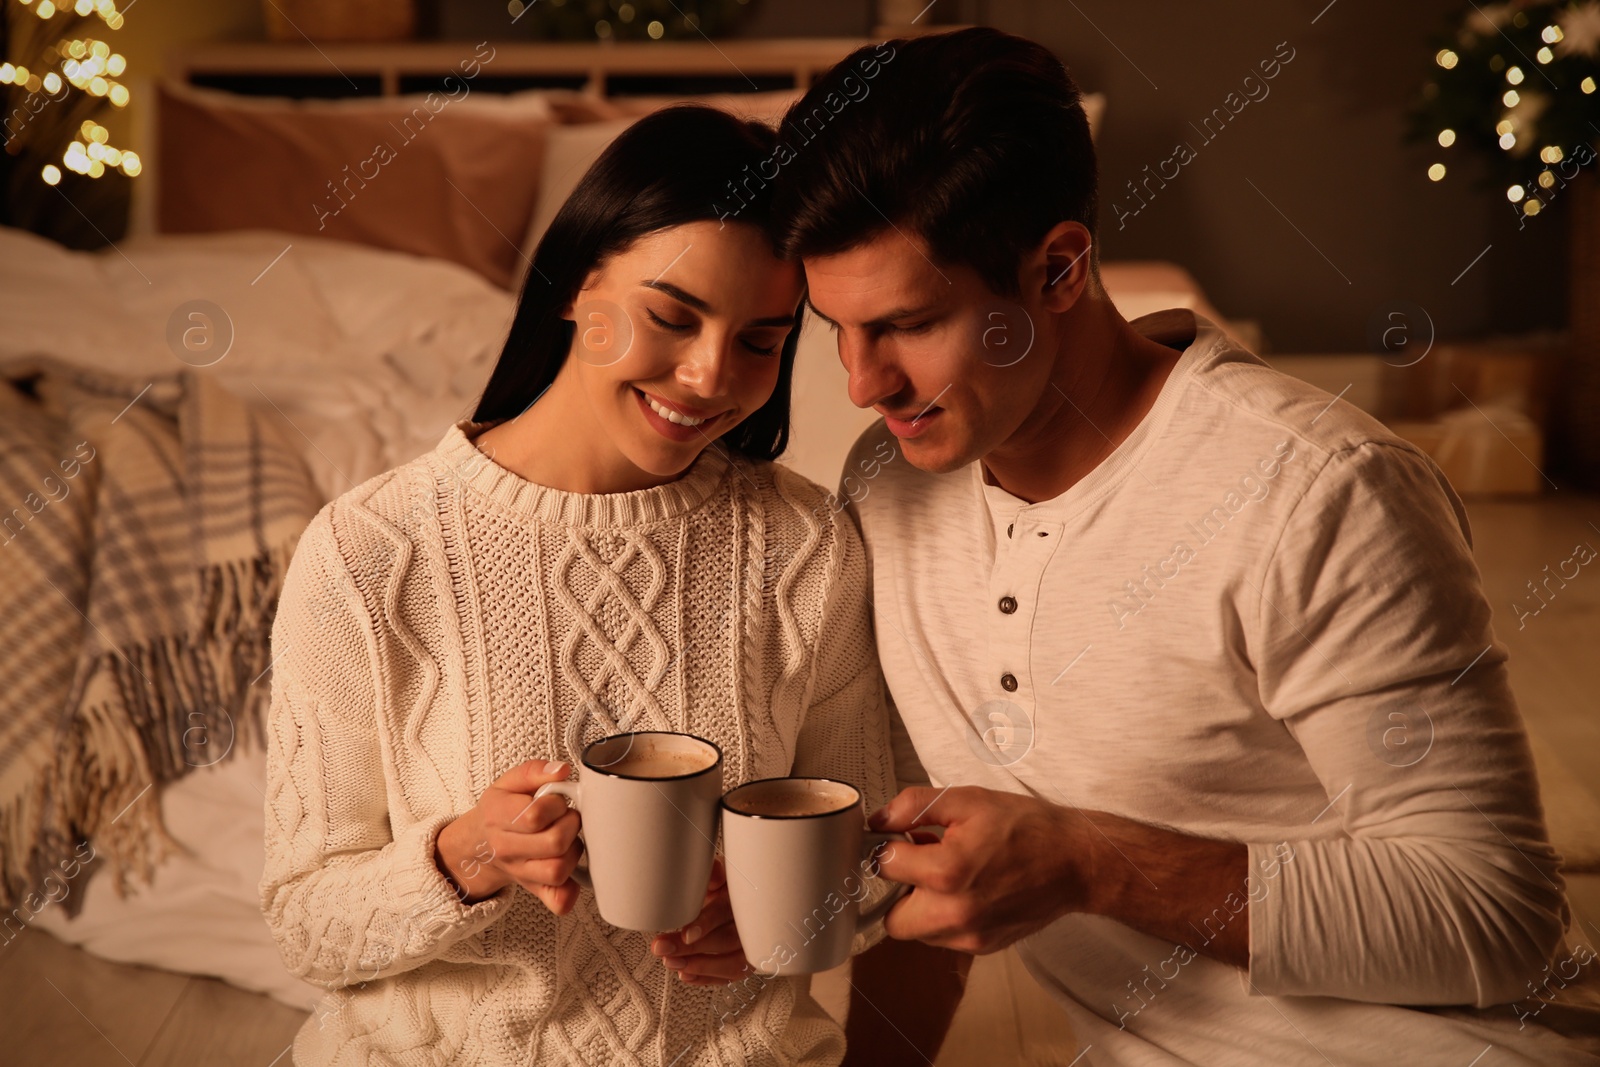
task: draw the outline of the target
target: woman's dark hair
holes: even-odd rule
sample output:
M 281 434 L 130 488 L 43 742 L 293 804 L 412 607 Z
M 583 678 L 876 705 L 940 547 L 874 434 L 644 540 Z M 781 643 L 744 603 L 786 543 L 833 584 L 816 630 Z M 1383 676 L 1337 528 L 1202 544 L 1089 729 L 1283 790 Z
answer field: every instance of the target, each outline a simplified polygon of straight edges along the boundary
M 1079 91 L 1058 58 L 1037 42 L 980 27 L 863 47 L 825 73 L 789 111 L 778 131 L 791 158 L 777 181 L 776 210 L 781 224 L 779 249 L 787 257 L 831 255 L 856 247 L 892 224 L 924 238 L 938 261 L 971 266 L 996 294 L 1016 296 L 1020 260 L 1060 221 L 1073 220 L 1096 232 L 1096 157 Z M 1097 269 L 1097 245 L 1089 263 Z
M 575 299 L 589 274 L 643 235 L 669 227 L 711 219 L 759 226 L 772 240 L 770 194 L 738 195 L 738 210 L 730 210 L 733 185 L 772 156 L 777 138 L 769 127 L 700 105 L 680 105 L 659 110 L 638 120 L 615 139 L 596 160 L 552 220 L 535 251 L 503 350 L 479 401 L 473 421 L 488 422 L 513 418 L 527 409 L 555 379 L 570 351 L 576 324 L 561 317 L 564 308 Z M 773 460 L 787 447 L 793 365 L 800 331 L 800 312 L 782 348 L 778 382 L 769 401 L 720 439 L 731 448 L 754 459 Z

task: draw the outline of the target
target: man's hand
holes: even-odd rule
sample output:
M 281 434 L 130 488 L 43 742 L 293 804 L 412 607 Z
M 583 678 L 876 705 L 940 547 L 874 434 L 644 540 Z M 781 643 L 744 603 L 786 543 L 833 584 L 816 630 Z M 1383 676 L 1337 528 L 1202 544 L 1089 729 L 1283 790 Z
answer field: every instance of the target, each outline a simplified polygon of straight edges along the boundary
M 744 977 L 751 969 L 745 957 L 734 922 L 722 859 L 718 858 L 714 863 L 702 911 L 698 917 L 681 930 L 657 935 L 652 941 L 651 949 L 669 969 L 676 971 L 683 982 L 691 985 L 720 986 Z
M 887 915 L 886 928 L 890 936 L 976 954 L 995 952 L 1072 911 L 1101 915 L 1156 937 L 1243 968 L 1249 964 L 1249 853 L 1245 843 L 1199 838 L 1107 813 L 1054 805 L 1030 796 L 970 787 L 906 789 L 870 819 L 874 829 L 901 831 L 928 824 L 947 827 L 938 844 L 891 844 L 880 861 L 883 875 L 916 887 Z
M 884 850 L 880 864 L 884 876 L 916 887 L 887 917 L 886 929 L 893 938 L 922 940 L 928 944 L 974 954 L 993 953 L 1030 934 L 1071 910 L 1082 910 L 1086 901 L 1091 851 L 1084 839 L 1085 822 L 1071 810 L 1030 797 L 973 787 L 914 787 L 903 791 L 869 820 L 874 829 L 903 832 L 917 826 L 938 825 L 947 828 L 940 842 L 921 844 L 893 843 Z

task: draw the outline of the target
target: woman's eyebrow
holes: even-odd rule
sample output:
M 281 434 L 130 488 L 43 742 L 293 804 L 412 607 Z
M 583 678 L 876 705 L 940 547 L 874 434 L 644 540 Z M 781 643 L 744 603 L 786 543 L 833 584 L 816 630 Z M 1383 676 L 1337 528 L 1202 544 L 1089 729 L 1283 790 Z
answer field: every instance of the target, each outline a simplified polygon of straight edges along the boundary
M 705 300 L 688 292 L 673 284 L 657 280 L 641 281 L 641 286 L 662 292 L 690 307 L 707 314 L 713 314 L 713 309 Z
M 687 305 L 706 314 L 714 314 L 712 307 L 703 299 L 688 292 L 673 284 L 656 280 L 640 282 L 641 286 L 662 292 Z M 750 320 L 745 326 L 758 328 L 763 327 L 790 326 L 794 325 L 794 315 L 774 316 Z

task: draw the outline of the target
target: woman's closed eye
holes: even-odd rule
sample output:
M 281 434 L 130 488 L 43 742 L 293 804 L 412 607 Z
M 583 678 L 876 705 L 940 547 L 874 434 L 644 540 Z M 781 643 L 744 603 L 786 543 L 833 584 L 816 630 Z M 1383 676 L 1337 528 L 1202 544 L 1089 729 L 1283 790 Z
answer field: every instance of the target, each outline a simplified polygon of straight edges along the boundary
M 654 324 L 662 328 L 676 333 L 687 332 L 692 328 L 693 323 L 679 323 L 670 321 L 657 314 L 652 308 L 645 307 L 646 314 Z
M 768 332 L 742 337 L 741 341 L 749 351 L 762 356 L 770 356 L 776 353 L 781 347 L 787 335 L 787 330 L 779 333 Z

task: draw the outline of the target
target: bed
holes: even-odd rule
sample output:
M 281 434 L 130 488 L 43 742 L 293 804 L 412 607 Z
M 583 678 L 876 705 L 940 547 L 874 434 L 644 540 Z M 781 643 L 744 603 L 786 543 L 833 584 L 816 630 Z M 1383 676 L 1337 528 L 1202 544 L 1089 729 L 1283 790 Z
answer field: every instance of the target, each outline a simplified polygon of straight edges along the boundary
M 324 501 L 432 447 L 451 423 L 470 414 L 509 325 L 521 271 L 542 228 L 590 161 L 631 119 L 692 87 L 719 105 L 771 121 L 812 76 L 862 41 L 806 41 L 670 47 L 491 45 L 492 59 L 470 44 L 361 47 L 212 46 L 178 55 L 147 143 L 161 145 L 138 192 L 132 235 L 101 252 L 76 253 L 17 230 L 0 230 L 0 359 L 42 353 L 87 368 L 155 379 L 183 369 L 199 373 L 286 428 Z M 287 975 L 260 917 L 256 887 L 262 870 L 264 752 L 241 739 L 238 750 L 163 787 L 158 804 L 178 851 L 158 867 L 150 884 L 125 895 L 102 873 L 73 888 L 76 910 L 45 908 L 33 924 L 104 958 L 211 976 L 307 1009 L 321 992 Z M 783 461 L 823 485 L 834 485 L 847 450 L 875 416 L 851 407 L 830 334 L 809 320 L 797 356 L 793 437 Z M 1248 327 L 1224 321 L 1189 274 L 1175 264 L 1107 261 L 1102 280 L 1127 319 L 1170 307 L 1189 307 L 1244 335 Z M 450 135 L 430 136 L 405 149 L 411 177 L 361 180 L 361 140 L 423 107 L 430 92 L 454 110 Z M 353 88 L 376 89 L 369 97 L 308 102 L 276 96 L 331 81 L 330 66 Z M 172 339 L 197 306 L 220 339 L 201 357 Z M 284 190 L 309 176 L 334 192 L 317 212 L 314 187 L 296 201 Z M 449 97 L 449 77 L 475 90 Z M 484 165 L 484 144 L 505 148 Z M 1097 127 L 1104 100 L 1088 101 Z M 415 207 L 435 204 L 442 221 Z

